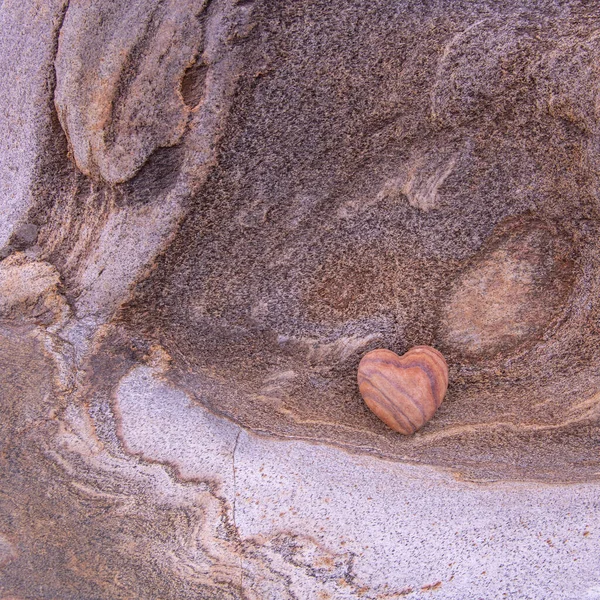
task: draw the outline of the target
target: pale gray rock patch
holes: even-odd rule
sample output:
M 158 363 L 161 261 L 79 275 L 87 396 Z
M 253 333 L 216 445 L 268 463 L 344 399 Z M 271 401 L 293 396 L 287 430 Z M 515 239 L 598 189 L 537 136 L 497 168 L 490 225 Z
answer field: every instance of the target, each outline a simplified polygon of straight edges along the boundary
M 262 439 L 244 432 L 240 437 L 236 458 L 238 491 L 236 523 L 243 538 L 266 537 L 280 530 L 312 538 L 332 552 L 350 552 L 354 557 L 354 576 L 369 588 L 365 598 L 375 597 L 384 590 L 413 590 L 406 598 L 436 597 L 426 586 L 441 583 L 437 592 L 443 599 L 496 598 L 504 597 L 563 600 L 597 596 L 600 556 L 597 551 L 600 532 L 597 485 L 551 486 L 520 484 L 485 485 L 467 484 L 453 480 L 451 476 L 427 468 L 396 464 L 375 458 L 349 455 L 335 448 Z
M 243 560 L 249 593 L 264 597 L 276 597 L 282 580 L 261 578 L 258 571 L 267 568 L 287 575 L 289 590 L 303 598 L 326 590 L 336 598 L 376 598 L 380 593 L 405 594 L 409 598 L 430 598 L 435 591 L 445 599 L 495 598 L 506 597 L 558 600 L 598 597 L 600 557 L 597 552 L 600 523 L 598 508 L 599 485 L 555 486 L 522 483 L 477 485 L 456 481 L 450 474 L 423 467 L 415 467 L 366 456 L 354 456 L 337 448 L 257 437 L 192 402 L 185 393 L 161 380 L 159 372 L 149 367 L 137 367 L 122 380 L 116 393 L 122 438 L 128 450 L 146 459 L 174 466 L 182 477 L 218 480 L 234 512 L 232 516 L 245 548 L 253 547 L 253 560 Z M 274 547 L 282 535 L 294 541 L 295 560 L 289 562 Z M 356 584 L 345 587 L 328 575 L 339 570 Z M 308 577 L 308 565 L 320 574 Z
M 60 26 L 66 0 L 25 0 L 21 2 L 10 1 L 0 4 L 0 105 L 0 207 L 2 214 L 0 221 L 0 248 L 6 244 L 15 225 L 24 218 L 28 209 L 37 198 L 32 197 L 31 190 L 36 174 L 36 163 L 42 148 L 42 135 L 50 128 L 52 92 L 51 79 L 57 30 Z
M 231 497 L 233 493 L 232 455 L 240 428 L 230 422 L 216 417 L 194 402 L 183 392 L 159 379 L 159 374 L 150 367 L 137 367 L 121 380 L 116 395 L 117 400 L 116 409 L 120 417 L 121 438 L 128 451 L 144 458 L 174 466 L 183 479 L 214 479 L 220 481 Z

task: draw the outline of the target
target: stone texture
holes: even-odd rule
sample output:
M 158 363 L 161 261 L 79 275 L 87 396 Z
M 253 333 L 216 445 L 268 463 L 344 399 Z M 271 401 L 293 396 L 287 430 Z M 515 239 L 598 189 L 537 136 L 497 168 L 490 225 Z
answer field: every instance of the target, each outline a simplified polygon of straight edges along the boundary
M 53 100 L 52 83 L 54 76 L 52 65 L 56 48 L 56 40 L 67 2 L 63 0 L 41 0 L 37 2 L 20 2 L 12 0 L 5 0 L 0 5 L 0 107 L 0 196 L 2 204 L 2 218 L 0 222 L 0 248 L 6 245 L 14 227 L 26 217 L 27 210 L 38 199 L 33 192 L 39 172 L 35 167 L 42 158 L 43 147 L 53 114 L 51 109 Z
M 22 253 L 15 253 L 0 263 L 0 318 L 12 321 L 30 321 L 48 326 L 66 320 L 70 315 L 70 308 L 64 297 L 59 291 L 60 281 L 60 275 L 52 265 L 39 261 L 32 260 Z
M 430 346 L 418 346 L 412 348 L 401 357 L 389 350 L 383 349 L 374 350 L 364 355 L 359 364 L 357 374 L 357 382 L 360 393 L 369 409 L 392 429 L 405 435 L 412 435 L 427 423 L 433 416 L 443 400 L 448 386 L 448 370 L 446 362 L 440 352 Z
M 594 68 L 583 58 L 594 52 L 595 42 L 587 40 L 580 51 L 575 39 L 592 40 L 593 22 L 584 6 L 481 4 L 476 15 L 469 4 L 434 6 L 343 2 L 334 10 L 316 2 L 253 9 L 260 39 L 248 45 L 248 65 L 260 65 L 260 76 L 241 78 L 219 165 L 197 198 L 178 235 L 121 312 L 131 332 L 161 344 L 174 357 L 173 376 L 193 391 L 211 373 L 215 391 L 206 404 L 257 431 L 341 444 L 349 448 L 464 470 L 466 477 L 577 480 L 596 476 L 596 461 L 588 462 L 597 440 L 596 420 L 598 377 L 596 194 L 594 98 L 585 101 Z M 356 391 L 354 376 L 361 354 L 375 347 L 387 347 L 400 354 L 418 343 L 432 345 L 448 356 L 451 383 L 446 402 L 421 436 L 401 439 L 367 414 Z
M 0 363 L 0 599 L 203 598 L 506 598 L 565 599 L 598 598 L 600 347 L 598 28 L 597 7 L 585 2 L 390 2 L 386 0 L 55 1 L 0 1 Z M 441 349 L 449 365 L 448 395 L 430 423 L 412 437 L 398 436 L 366 409 L 355 384 L 360 357 L 379 346 L 401 353 L 421 343 Z

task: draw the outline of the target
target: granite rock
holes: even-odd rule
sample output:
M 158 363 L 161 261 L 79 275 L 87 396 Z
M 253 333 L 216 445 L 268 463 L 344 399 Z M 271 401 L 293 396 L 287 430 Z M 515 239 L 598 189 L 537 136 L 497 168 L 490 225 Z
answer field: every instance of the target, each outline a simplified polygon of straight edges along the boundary
M 376 0 L 98 0 L 0 0 L 0 403 L 0 600 L 35 598 L 94 599 L 494 598 L 599 599 L 600 381 L 599 23 L 595 5 L 576 0 L 419 2 Z M 418 344 L 440 349 L 449 364 L 449 392 L 433 419 L 414 436 L 399 436 L 368 411 L 357 390 L 356 371 L 362 355 L 384 347 L 400 355 Z

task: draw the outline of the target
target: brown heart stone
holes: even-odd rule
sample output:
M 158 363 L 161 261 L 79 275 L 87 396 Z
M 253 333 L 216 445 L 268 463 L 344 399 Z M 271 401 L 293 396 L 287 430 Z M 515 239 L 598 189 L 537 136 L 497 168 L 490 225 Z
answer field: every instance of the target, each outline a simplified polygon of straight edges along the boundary
M 416 346 L 400 356 L 390 350 L 382 349 L 373 350 L 365 355 L 360 362 L 358 369 L 358 384 L 360 392 L 370 410 L 391 428 L 405 435 L 411 435 L 428 422 L 442 402 L 448 386 L 448 368 L 445 360 L 440 352 L 429 346 Z

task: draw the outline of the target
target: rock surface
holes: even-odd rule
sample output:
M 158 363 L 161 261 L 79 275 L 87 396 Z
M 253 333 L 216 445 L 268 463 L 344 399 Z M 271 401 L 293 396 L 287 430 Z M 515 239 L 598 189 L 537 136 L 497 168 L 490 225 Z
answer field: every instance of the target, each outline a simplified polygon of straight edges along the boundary
M 600 598 L 600 459 L 600 242 L 599 21 L 595 7 L 585 2 L 390 2 L 386 0 L 166 0 L 0 0 L 0 378 L 0 599 L 193 598 L 512 598 L 567 599 Z M 450 368 L 448 395 L 432 421 L 413 437 L 398 436 L 367 410 L 356 387 L 356 368 L 365 352 L 383 346 L 399 354 L 420 343 L 442 350 Z

